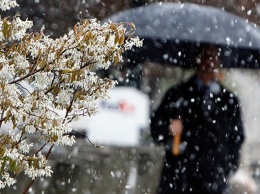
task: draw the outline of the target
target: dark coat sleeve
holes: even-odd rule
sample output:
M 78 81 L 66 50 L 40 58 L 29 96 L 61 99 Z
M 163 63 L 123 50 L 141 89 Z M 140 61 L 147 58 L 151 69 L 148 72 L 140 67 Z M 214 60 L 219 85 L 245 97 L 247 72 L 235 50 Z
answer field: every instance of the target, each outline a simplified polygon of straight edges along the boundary
M 231 124 L 230 133 L 228 134 L 229 138 L 229 153 L 227 157 L 229 157 L 229 161 L 230 161 L 228 165 L 229 169 L 229 174 L 232 173 L 234 173 L 237 169 L 239 165 L 239 161 L 241 153 L 241 148 L 245 138 L 244 131 L 241 114 L 240 112 L 240 108 L 239 104 L 238 99 L 234 97 L 232 100 L 233 100 L 232 104 L 234 105 L 233 108 L 233 112 L 231 112 L 230 123 L 233 123 Z
M 171 119 L 179 118 L 180 113 L 179 111 L 179 107 L 181 103 L 182 99 L 181 94 L 181 90 L 179 86 L 176 86 L 167 91 L 161 103 L 157 109 L 152 113 L 151 118 L 151 127 L 150 125 L 151 130 L 151 134 L 154 141 L 158 143 L 162 143 L 167 144 L 168 141 L 170 137 L 169 133 L 169 129 L 168 129 L 170 122 Z

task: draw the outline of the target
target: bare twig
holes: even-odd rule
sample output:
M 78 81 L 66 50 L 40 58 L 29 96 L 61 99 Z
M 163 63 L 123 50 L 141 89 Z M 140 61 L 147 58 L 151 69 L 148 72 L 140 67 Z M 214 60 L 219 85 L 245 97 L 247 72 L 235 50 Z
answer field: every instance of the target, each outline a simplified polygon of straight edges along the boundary
M 99 143 L 96 144 L 92 143 L 92 142 L 88 137 L 88 136 L 83 133 L 79 132 L 75 130 L 72 130 L 72 131 L 81 135 L 87 138 L 88 142 L 93 146 L 99 148 L 105 147 L 104 146 L 97 144 Z

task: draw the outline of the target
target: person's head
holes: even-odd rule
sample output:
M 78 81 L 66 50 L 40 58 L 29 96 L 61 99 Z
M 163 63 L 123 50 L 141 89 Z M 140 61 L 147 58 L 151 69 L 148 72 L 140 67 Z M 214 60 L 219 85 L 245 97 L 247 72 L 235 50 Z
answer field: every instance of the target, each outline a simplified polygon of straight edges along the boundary
M 220 49 L 217 47 L 213 46 L 209 45 L 211 46 L 204 46 L 202 50 L 202 51 L 198 57 L 197 61 L 198 63 L 197 74 L 202 81 L 206 84 L 214 80 L 219 80 L 222 76 L 221 72 L 220 71 L 220 59 L 219 61 Z

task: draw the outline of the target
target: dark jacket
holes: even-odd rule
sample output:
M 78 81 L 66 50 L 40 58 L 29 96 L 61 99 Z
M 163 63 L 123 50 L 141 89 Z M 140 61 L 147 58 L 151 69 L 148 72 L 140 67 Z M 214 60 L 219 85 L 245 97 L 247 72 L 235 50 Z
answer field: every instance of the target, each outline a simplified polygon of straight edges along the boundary
M 230 92 L 221 85 L 218 85 L 219 92 L 206 95 L 204 93 L 197 83 L 197 77 L 195 76 L 181 85 L 175 86 L 168 90 L 158 109 L 153 114 L 151 118 L 151 133 L 154 141 L 164 143 L 166 152 L 164 167 L 162 173 L 160 184 L 158 192 L 165 194 L 174 192 L 174 194 L 182 193 L 221 194 L 226 186 L 228 176 L 238 168 L 238 164 L 241 146 L 244 140 L 244 133 L 239 107 L 238 99 Z M 181 138 L 181 152 L 179 156 L 173 156 L 171 152 L 172 138 L 169 134 L 169 123 L 170 119 L 178 118 L 181 117 L 183 122 L 184 128 Z

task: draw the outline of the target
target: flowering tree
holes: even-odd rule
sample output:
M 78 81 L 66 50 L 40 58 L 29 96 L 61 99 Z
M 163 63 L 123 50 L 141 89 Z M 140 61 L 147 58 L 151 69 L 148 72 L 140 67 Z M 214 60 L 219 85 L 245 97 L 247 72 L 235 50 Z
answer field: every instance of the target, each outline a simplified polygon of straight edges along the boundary
M 17 16 L 10 18 L 0 18 L 0 129 L 0 188 L 7 186 L 13 185 L 15 182 L 14 178 L 18 173 L 23 172 L 33 180 L 38 177 L 43 176 L 51 176 L 52 172 L 51 168 L 47 164 L 47 160 L 54 145 L 61 145 L 65 146 L 74 144 L 75 140 L 73 136 L 69 135 L 72 130 L 70 123 L 81 117 L 94 115 L 97 111 L 96 101 L 100 98 L 106 99 L 108 90 L 115 86 L 116 82 L 112 80 L 99 78 L 95 73 L 95 69 L 107 69 L 112 64 L 116 64 L 122 60 L 122 53 L 126 50 L 130 49 L 134 46 L 141 46 L 142 42 L 138 38 L 132 36 L 133 30 L 133 25 L 129 30 L 121 23 L 118 24 L 109 22 L 102 25 L 94 19 L 81 21 L 67 34 L 57 39 L 53 39 L 43 34 L 43 30 L 36 33 L 28 33 L 28 31 L 33 25 L 31 21 L 23 21 Z M 32 153 L 30 149 L 34 144 L 27 142 L 28 133 L 41 138 L 42 146 L 36 153 Z M 0 9 L 7 10 L 18 5 L 15 0 L 0 0 Z M 48 152 L 44 156 L 42 153 L 42 148 L 47 148 Z

